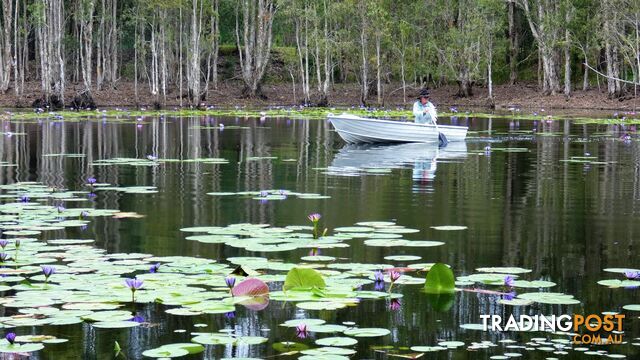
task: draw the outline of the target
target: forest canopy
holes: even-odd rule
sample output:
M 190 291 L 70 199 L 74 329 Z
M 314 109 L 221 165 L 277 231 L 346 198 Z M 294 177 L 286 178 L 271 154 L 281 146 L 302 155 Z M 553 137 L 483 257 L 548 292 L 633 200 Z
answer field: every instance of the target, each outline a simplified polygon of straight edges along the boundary
M 91 91 L 116 88 L 119 82 L 134 82 L 136 100 L 140 92 L 151 93 L 157 106 L 165 104 L 168 96 L 176 96 L 193 106 L 210 99 L 220 81 L 239 81 L 246 97 L 262 96 L 261 85 L 266 81 L 291 82 L 301 95 L 302 103 L 326 105 L 330 87 L 336 83 L 358 83 L 361 90 L 361 103 L 382 102 L 389 83 L 406 93 L 408 88 L 457 84 L 459 97 L 471 97 L 475 86 L 487 87 L 490 98 L 494 84 L 536 83 L 542 93 L 571 95 L 572 91 L 598 85 L 613 99 L 635 91 L 640 79 L 640 1 L 630 0 L 290 0 L 3 0 L 0 19 L 0 93 L 12 91 L 18 99 L 24 92 L 25 83 L 38 82 L 42 96 L 33 106 L 57 108 L 64 106 L 92 107 Z M 66 90 L 69 84 L 82 84 L 82 92 L 70 95 Z

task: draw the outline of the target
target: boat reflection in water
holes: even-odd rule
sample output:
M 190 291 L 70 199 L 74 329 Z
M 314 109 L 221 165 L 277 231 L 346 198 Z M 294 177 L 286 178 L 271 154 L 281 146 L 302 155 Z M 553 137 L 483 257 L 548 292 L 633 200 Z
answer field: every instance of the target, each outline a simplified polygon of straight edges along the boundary
M 340 149 L 332 161 L 327 173 L 331 175 L 351 176 L 372 175 L 379 175 L 387 173 L 392 169 L 405 168 L 413 168 L 413 173 L 412 177 L 416 185 L 415 189 L 419 190 L 424 187 L 430 188 L 435 177 L 438 162 L 445 160 L 464 159 L 467 155 L 466 142 L 449 143 L 446 147 L 439 148 L 437 143 L 412 143 L 396 145 L 366 144 L 349 144 Z

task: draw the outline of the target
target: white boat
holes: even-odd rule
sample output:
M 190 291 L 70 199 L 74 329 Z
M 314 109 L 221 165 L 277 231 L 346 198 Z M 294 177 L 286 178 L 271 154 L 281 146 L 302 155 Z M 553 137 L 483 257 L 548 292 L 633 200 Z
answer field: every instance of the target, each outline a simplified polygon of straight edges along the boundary
M 337 115 L 329 114 L 328 118 L 342 139 L 348 143 L 379 143 L 412 142 L 426 143 L 431 142 L 438 142 L 438 133 L 442 132 L 446 137 L 449 142 L 465 141 L 468 128 L 463 126 L 440 125 L 436 126 L 431 124 L 417 124 L 413 122 L 403 122 L 399 121 L 365 118 L 349 114 L 345 114 Z

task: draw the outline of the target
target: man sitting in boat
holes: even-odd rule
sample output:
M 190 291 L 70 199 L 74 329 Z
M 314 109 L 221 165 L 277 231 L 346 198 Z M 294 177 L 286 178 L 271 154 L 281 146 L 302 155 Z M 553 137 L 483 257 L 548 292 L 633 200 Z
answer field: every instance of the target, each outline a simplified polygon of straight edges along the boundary
M 435 124 L 437 120 L 437 113 L 435 107 L 429 100 L 430 94 L 427 88 L 421 90 L 417 100 L 414 104 L 413 109 L 413 113 L 415 117 L 415 123 L 420 124 Z

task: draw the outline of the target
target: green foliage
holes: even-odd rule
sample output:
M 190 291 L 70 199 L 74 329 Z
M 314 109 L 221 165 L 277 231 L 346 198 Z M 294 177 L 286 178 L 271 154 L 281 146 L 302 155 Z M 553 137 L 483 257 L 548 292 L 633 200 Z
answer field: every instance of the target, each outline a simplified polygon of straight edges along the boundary
M 322 277 L 316 270 L 308 268 L 292 268 L 287 274 L 283 288 L 284 291 L 291 290 L 310 290 L 315 289 L 324 289 L 326 285 L 324 280 Z
M 432 266 L 427 275 L 425 286 L 425 292 L 432 294 L 450 294 L 455 292 L 455 278 L 453 272 L 449 267 L 442 263 L 437 263 Z

